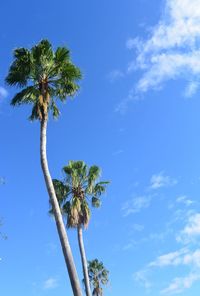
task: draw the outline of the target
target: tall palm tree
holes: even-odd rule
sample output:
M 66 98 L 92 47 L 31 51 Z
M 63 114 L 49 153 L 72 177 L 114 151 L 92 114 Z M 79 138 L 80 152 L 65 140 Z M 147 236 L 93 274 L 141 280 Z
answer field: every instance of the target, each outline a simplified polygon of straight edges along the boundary
M 48 40 L 43 40 L 30 49 L 22 48 L 18 48 L 14 50 L 14 60 L 10 67 L 6 80 L 7 84 L 21 88 L 22 90 L 15 95 L 10 104 L 14 106 L 19 106 L 23 104 L 30 104 L 33 106 L 30 118 L 32 120 L 36 119 L 40 121 L 40 151 L 41 165 L 47 189 L 51 202 L 54 214 L 58 232 L 63 252 L 69 275 L 73 292 L 75 296 L 81 296 L 82 294 L 72 254 L 67 235 L 58 203 L 48 165 L 46 150 L 46 135 L 49 111 L 50 111 L 55 119 L 59 116 L 59 110 L 56 104 L 56 100 L 65 101 L 68 96 L 72 96 L 77 92 L 78 88 L 77 82 L 81 77 L 81 71 L 71 62 L 69 50 L 64 47 L 58 47 L 54 52 L 52 46 Z
M 81 257 L 85 285 L 86 295 L 91 296 L 91 292 L 87 267 L 87 262 L 83 239 L 83 228 L 86 228 L 88 226 L 90 219 L 90 210 L 88 202 L 90 200 L 93 207 L 99 207 L 101 204 L 100 198 L 101 194 L 105 192 L 106 186 L 109 182 L 97 182 L 100 176 L 100 168 L 94 165 L 89 168 L 83 161 L 69 161 L 69 164 L 63 168 L 65 176 L 64 182 L 56 179 L 53 180 L 54 185 L 57 197 L 63 214 L 66 218 L 67 228 L 77 228 L 78 241 Z
M 102 296 L 103 294 L 103 290 L 101 284 L 106 285 L 108 282 L 109 271 L 106 269 L 105 268 L 102 262 L 98 261 L 98 259 L 95 259 L 91 261 L 88 261 L 88 270 L 90 283 L 93 289 L 92 294 L 94 296 Z

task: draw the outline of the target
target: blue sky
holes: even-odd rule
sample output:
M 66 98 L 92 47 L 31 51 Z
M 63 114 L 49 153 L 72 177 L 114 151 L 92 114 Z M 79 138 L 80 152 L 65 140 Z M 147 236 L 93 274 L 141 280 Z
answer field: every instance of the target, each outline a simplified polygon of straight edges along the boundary
M 81 89 L 77 97 L 60 107 L 61 115 L 58 121 L 50 120 L 48 130 L 48 156 L 52 177 L 62 178 L 61 169 L 70 159 L 82 159 L 90 165 L 97 164 L 102 168 L 102 178 L 112 181 L 103 200 L 101 209 L 93 211 L 90 226 L 84 234 L 88 259 L 99 258 L 110 271 L 110 283 L 105 290 L 105 296 L 160 295 L 171 295 L 178 294 L 186 296 L 197 295 L 200 287 L 200 205 L 199 201 L 200 183 L 200 121 L 199 117 L 200 103 L 199 97 L 200 81 L 200 0 L 176 0 L 70 1 L 20 1 L 5 1 L 1 6 L 1 33 L 0 114 L 1 138 L 0 171 L 1 181 L 0 192 L 0 214 L 4 223 L 1 229 L 9 238 L 0 242 L 0 272 L 1 276 L 0 291 L 3 296 L 18 295 L 40 296 L 72 295 L 54 223 L 48 215 L 48 199 L 39 162 L 39 126 L 38 122 L 30 123 L 27 119 L 30 113 L 30 107 L 11 109 L 9 102 L 16 90 L 5 86 L 4 80 L 11 62 L 13 47 L 30 47 L 43 38 L 48 38 L 54 46 L 63 45 L 70 47 L 73 61 L 81 68 L 84 78 L 81 83 Z M 75 230 L 68 232 L 79 274 L 81 279 L 81 269 Z

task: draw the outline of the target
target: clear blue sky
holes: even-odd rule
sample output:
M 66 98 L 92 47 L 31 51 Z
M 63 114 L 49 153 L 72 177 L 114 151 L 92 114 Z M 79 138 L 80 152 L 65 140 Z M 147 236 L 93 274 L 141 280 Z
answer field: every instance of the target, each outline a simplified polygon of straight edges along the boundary
M 70 159 L 83 160 L 90 165 L 97 164 L 102 168 L 102 178 L 112 181 L 103 200 L 101 209 L 93 211 L 90 226 L 84 234 L 88 259 L 99 258 L 110 271 L 110 284 L 105 290 L 105 296 L 168 295 L 179 293 L 185 296 L 197 295 L 200 288 L 200 251 L 199 247 L 200 225 L 200 205 L 199 201 L 200 183 L 200 101 L 199 97 L 200 75 L 200 0 L 110 0 L 94 1 L 60 0 L 56 1 L 22 0 L 14 1 L 8 0 L 1 4 L 1 12 L 0 113 L 1 139 L 0 176 L 5 178 L 5 184 L 0 186 L 0 213 L 5 225 L 0 229 L 8 235 L 7 241 L 0 240 L 0 294 L 5 296 L 16 295 L 43 296 L 72 295 L 54 223 L 48 215 L 48 199 L 39 162 L 39 126 L 38 122 L 30 123 L 27 119 L 30 113 L 30 107 L 11 109 L 9 102 L 16 90 L 8 88 L 3 82 L 12 59 L 12 50 L 16 47 L 30 47 L 43 38 L 48 38 L 55 46 L 62 45 L 70 47 L 73 61 L 81 68 L 84 78 L 81 83 L 81 89 L 78 96 L 61 107 L 61 118 L 57 121 L 50 121 L 48 129 L 48 156 L 52 177 L 62 178 L 61 169 Z M 70 231 L 69 236 L 80 277 L 81 269 L 75 231 Z

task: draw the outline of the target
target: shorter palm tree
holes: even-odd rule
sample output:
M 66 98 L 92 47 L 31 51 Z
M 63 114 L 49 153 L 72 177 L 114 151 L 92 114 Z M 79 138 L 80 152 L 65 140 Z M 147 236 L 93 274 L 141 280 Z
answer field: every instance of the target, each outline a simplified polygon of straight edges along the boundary
M 87 296 L 91 296 L 90 286 L 87 267 L 87 262 L 83 239 L 83 228 L 87 228 L 89 223 L 91 214 L 89 205 L 89 201 L 93 207 L 100 207 L 101 203 L 100 197 L 102 193 L 104 193 L 106 189 L 106 185 L 110 182 L 97 182 L 100 176 L 100 169 L 98 166 L 94 165 L 89 168 L 84 161 L 69 161 L 69 164 L 63 168 L 65 175 L 64 182 L 56 179 L 53 180 L 53 182 L 57 198 L 63 215 L 66 219 L 66 223 L 68 228 L 77 228 L 78 240 L 82 263 L 86 293 Z
M 88 272 L 89 276 L 90 284 L 92 288 L 92 295 L 95 296 L 103 296 L 103 292 L 102 285 L 104 285 L 108 284 L 109 278 L 108 280 L 109 272 L 104 266 L 102 262 L 98 261 L 98 259 L 95 259 L 91 261 L 88 261 Z

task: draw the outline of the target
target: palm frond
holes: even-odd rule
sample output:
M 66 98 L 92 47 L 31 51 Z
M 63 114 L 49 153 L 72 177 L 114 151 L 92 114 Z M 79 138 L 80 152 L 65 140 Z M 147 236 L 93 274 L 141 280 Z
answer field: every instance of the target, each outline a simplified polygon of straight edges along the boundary
M 97 180 L 100 176 L 101 171 L 99 167 L 95 165 L 94 165 L 90 167 L 88 174 L 88 191 L 91 192 L 92 192 L 95 181 L 97 181 Z
M 69 166 L 65 166 L 64 168 L 63 166 L 63 171 L 64 171 L 66 175 L 70 175 L 72 171 L 72 168 Z
M 60 112 L 54 101 L 55 100 L 52 100 L 50 108 L 51 108 L 52 112 L 53 118 L 58 118 L 60 114 Z
M 67 97 L 73 97 L 75 94 L 79 89 L 79 85 L 73 82 L 74 81 L 70 81 L 63 79 L 59 79 L 57 80 L 52 82 L 51 84 L 54 89 L 55 96 L 59 98 L 61 101 L 65 101 Z
M 96 208 L 99 208 L 101 205 L 101 200 L 98 198 L 94 196 L 92 198 L 92 206 Z
M 54 188 L 55 190 L 56 196 L 60 205 L 62 205 L 62 203 L 66 200 L 68 193 L 69 195 L 70 190 L 71 189 L 62 182 L 62 181 L 55 179 L 51 180 L 53 181 Z
M 105 193 L 107 184 L 109 184 L 109 182 L 105 181 L 107 182 L 100 182 L 96 184 L 95 185 L 93 189 L 93 194 L 97 197 L 101 196 L 101 194 Z
M 39 105 L 35 104 L 32 109 L 31 115 L 29 116 L 29 120 L 32 121 L 37 120 L 39 117 L 38 110 L 38 106 Z
M 45 66 L 46 62 L 51 61 L 53 58 L 53 52 L 51 43 L 48 40 L 44 39 L 43 39 L 36 45 L 31 48 L 31 52 L 33 57 L 33 59 L 36 65 L 41 66 Z
M 10 67 L 9 72 L 5 80 L 8 85 L 15 85 L 21 87 L 22 87 L 26 86 L 30 77 L 32 64 L 31 58 L 31 54 L 29 50 L 24 48 L 19 48 L 14 50 L 14 60 Z
M 68 62 L 70 57 L 70 53 L 68 49 L 65 47 L 58 47 L 55 52 L 55 56 L 54 59 L 57 66 L 62 67 L 63 63 L 64 63 Z
M 82 77 L 82 75 L 80 69 L 70 62 L 65 62 L 67 63 L 63 63 L 63 66 L 60 72 L 60 76 L 63 80 L 68 81 L 74 81 L 74 82 L 81 79 Z
M 11 105 L 16 106 L 16 105 L 27 104 L 34 104 L 37 100 L 38 95 L 39 97 L 39 90 L 34 86 L 29 86 L 16 94 L 11 101 Z

